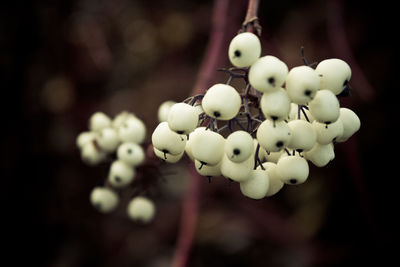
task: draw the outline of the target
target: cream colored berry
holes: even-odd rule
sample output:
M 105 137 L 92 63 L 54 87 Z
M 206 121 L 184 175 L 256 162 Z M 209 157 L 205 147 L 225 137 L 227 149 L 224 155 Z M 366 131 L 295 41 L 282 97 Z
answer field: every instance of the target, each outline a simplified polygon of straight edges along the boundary
M 205 131 L 200 131 L 195 135 L 191 139 L 191 151 L 194 158 L 195 159 L 203 163 L 203 164 L 214 165 L 218 164 L 221 160 L 224 153 L 225 140 L 224 137 L 217 133 L 210 130 L 203 130 Z
M 121 141 L 122 142 L 126 142 L 141 143 L 145 140 L 146 134 L 146 127 L 144 123 L 139 118 L 131 116 L 131 117 L 127 118 L 118 130 L 118 134 Z
M 328 144 L 334 141 L 335 141 L 342 136 L 343 132 L 343 124 L 342 122 L 339 118 L 337 121 L 328 125 L 323 123 L 320 123 L 316 121 L 313 122 L 312 125 L 316 133 L 317 137 L 317 142 L 320 144 Z
M 117 158 L 131 166 L 135 167 L 141 165 L 145 160 L 145 154 L 143 148 L 139 145 L 135 143 L 134 143 L 126 142 L 128 143 L 123 143 L 118 147 L 117 154 Z
M 89 130 L 92 131 L 98 131 L 104 128 L 110 127 L 111 125 L 111 120 L 109 116 L 102 112 L 96 112 L 90 117 L 89 122 Z
M 266 197 L 269 187 L 270 182 L 268 174 L 265 170 L 259 169 L 255 170 L 252 170 L 249 175 L 249 179 L 246 180 L 240 183 L 240 189 L 243 195 L 253 199 L 261 199 L 265 197 Z
M 76 139 L 76 144 L 78 148 L 82 149 L 83 146 L 89 142 L 92 142 L 98 138 L 98 132 L 86 131 L 79 134 Z
M 284 62 L 277 58 L 273 56 L 268 55 L 260 58 L 250 67 L 248 76 L 249 82 L 253 88 L 260 92 L 266 93 L 274 90 L 280 88 L 284 84 L 286 77 L 288 73 L 288 67 Z
M 130 184 L 133 180 L 136 174 L 135 169 L 126 163 L 120 160 L 116 160 L 111 164 L 109 172 L 108 179 L 108 180 L 111 185 L 116 188 L 121 188 L 125 187 Z
M 179 134 L 188 134 L 192 132 L 197 126 L 199 117 L 198 112 L 196 108 L 188 104 L 184 103 L 175 103 L 170 109 L 168 115 L 168 122 L 169 128 L 173 131 L 177 132 Z
M 261 44 L 259 38 L 255 34 L 248 32 L 244 32 L 235 36 L 230 43 L 228 50 L 228 54 L 230 62 L 235 66 L 240 68 L 247 67 L 251 65 L 260 57 L 261 53 Z
M 320 89 L 327 89 L 331 91 L 336 95 L 340 94 L 343 90 L 347 87 L 351 77 L 351 69 L 349 65 L 344 61 L 340 59 L 334 58 L 330 58 L 332 59 L 327 59 L 320 62 L 317 66 L 315 70 L 320 76 Z
M 262 111 L 266 118 L 271 119 L 269 120 L 279 121 L 283 120 L 287 118 L 289 114 L 291 106 L 291 103 L 287 93 L 283 88 L 276 88 L 278 89 L 264 93 L 261 99 L 260 104 Z
M 195 160 L 195 166 L 196 170 L 200 175 L 210 177 L 215 176 L 219 176 L 222 174 L 221 171 L 221 165 L 222 161 L 215 165 L 210 165 L 204 164 L 201 162 L 197 160 Z
M 268 190 L 266 194 L 267 197 L 274 195 L 278 192 L 283 188 L 284 184 L 281 179 L 277 172 L 277 166 L 275 163 L 271 162 L 266 162 L 262 164 L 262 165 L 267 173 L 269 178 L 269 185 Z M 262 169 L 261 166 L 258 166 L 257 169 Z
M 242 162 L 246 160 L 253 155 L 254 151 L 254 145 L 252 136 L 246 131 L 239 130 L 232 133 L 227 137 L 225 145 L 225 152 L 229 159 L 234 162 Z
M 297 156 L 284 156 L 280 158 L 277 164 L 277 170 L 276 168 L 277 173 L 282 181 L 287 184 L 291 184 L 291 185 L 304 183 L 308 177 L 309 173 L 309 167 L 306 159 L 302 157 L 295 155 Z
M 340 114 L 339 119 L 342 123 L 343 127 L 343 131 L 342 135 L 337 138 L 336 137 L 336 142 L 342 142 L 346 141 L 355 133 L 360 129 L 361 123 L 359 118 L 355 112 L 350 109 L 346 108 L 340 108 Z
M 205 95 L 202 100 L 202 107 L 205 113 L 209 116 L 216 119 L 221 120 L 229 120 L 235 117 L 238 113 L 240 109 L 241 105 L 241 98 L 238 92 L 232 86 L 224 84 L 216 84 L 207 90 Z
M 103 213 L 109 213 L 115 210 L 119 203 L 119 197 L 116 192 L 109 188 L 103 187 L 95 187 L 91 192 L 90 197 L 90 201 L 93 206 L 99 211 Z
M 102 162 L 106 159 L 106 153 L 98 148 L 93 141 L 90 141 L 85 144 L 81 149 L 81 158 L 86 164 L 91 165 L 96 165 Z
M 112 121 L 112 127 L 116 129 L 117 129 L 122 126 L 125 121 L 129 118 L 134 117 L 132 118 L 136 118 L 136 117 L 133 113 L 125 111 L 122 111 L 116 115 Z
M 224 154 L 221 164 L 221 172 L 224 177 L 229 178 L 233 180 L 238 182 L 242 182 L 250 178 L 250 174 L 254 167 L 254 157 L 250 157 L 246 160 L 243 162 L 237 163 L 233 162 L 228 158 L 226 154 Z
M 175 155 L 168 153 L 162 151 L 157 149 L 158 148 L 153 147 L 153 150 L 156 156 L 162 160 L 169 163 L 175 163 L 179 161 L 182 157 L 184 153 L 185 152 L 182 152 L 178 154 Z
M 340 112 L 340 105 L 338 100 L 336 96 L 329 90 L 326 89 L 322 90 L 318 90 L 314 98 L 309 104 L 309 110 L 312 115 L 316 121 L 323 123 L 328 124 L 335 122 L 339 118 Z
M 127 214 L 130 219 L 136 222 L 147 223 L 148 223 L 153 220 L 156 210 L 153 201 L 146 197 L 141 196 L 137 196 L 132 199 L 131 200 L 128 204 L 127 209 Z
M 320 167 L 326 166 L 329 162 L 333 160 L 335 156 L 333 143 L 323 144 L 316 143 L 313 148 L 309 151 L 304 153 L 304 157 L 308 160 L 312 162 L 315 166 Z
M 111 127 L 100 129 L 97 139 L 96 139 L 98 144 L 101 149 L 109 153 L 114 152 L 117 148 L 120 143 L 117 130 Z
M 184 135 L 180 135 L 170 129 L 167 122 L 160 122 L 152 134 L 152 143 L 155 148 L 159 150 L 168 154 L 176 155 L 180 154 L 184 151 L 186 144 L 187 137 Z
M 316 141 L 317 137 L 315 130 L 309 122 L 302 120 L 291 120 L 293 121 L 289 121 L 288 125 L 290 129 L 291 133 L 291 137 L 290 141 L 287 146 L 289 148 L 294 149 L 299 152 L 307 151 L 313 148 L 314 145 Z
M 168 120 L 168 115 L 171 108 L 177 102 L 173 101 L 164 101 L 159 107 L 157 113 L 158 121 L 160 122 L 164 122 Z
M 194 130 L 194 131 L 189 134 L 189 137 L 186 143 L 185 150 L 186 153 L 193 162 L 194 160 L 194 158 L 192 152 L 192 141 L 194 136 L 200 132 L 198 131 L 205 131 L 206 129 L 206 127 L 199 127 Z
M 278 122 L 273 122 L 269 120 L 266 120 L 262 122 L 258 128 L 256 136 L 259 143 L 267 152 L 277 152 L 281 150 L 286 147 L 290 140 L 291 136 L 290 129 L 286 122 L 282 121 Z
M 320 79 L 318 75 L 315 70 L 310 67 L 306 66 L 299 66 L 291 69 L 288 74 L 286 78 L 286 89 L 289 96 L 292 102 L 301 105 L 305 105 L 311 101 L 314 97 L 317 91 L 320 87 Z

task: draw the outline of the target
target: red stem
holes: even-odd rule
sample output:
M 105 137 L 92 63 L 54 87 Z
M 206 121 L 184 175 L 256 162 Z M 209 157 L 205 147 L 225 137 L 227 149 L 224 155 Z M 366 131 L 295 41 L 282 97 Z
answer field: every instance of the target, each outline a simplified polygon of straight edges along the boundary
M 181 218 L 180 232 L 178 238 L 177 245 L 172 262 L 172 267 L 182 267 L 187 266 L 188 260 L 194 237 L 198 216 L 198 212 L 200 204 L 200 198 L 204 177 L 201 177 L 194 168 L 194 164 L 190 164 L 190 175 L 189 186 L 183 200 L 183 208 Z M 224 39 L 226 30 L 229 0 L 216 0 L 213 8 L 212 31 L 204 59 L 203 60 L 195 85 L 192 91 L 192 95 L 204 93 L 212 84 L 219 62 L 221 52 L 224 45 Z

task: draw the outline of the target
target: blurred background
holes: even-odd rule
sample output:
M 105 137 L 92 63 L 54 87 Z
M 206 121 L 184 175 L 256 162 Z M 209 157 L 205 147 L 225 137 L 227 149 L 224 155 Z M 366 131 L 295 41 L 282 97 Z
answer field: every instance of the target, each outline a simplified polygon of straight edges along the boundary
M 209 39 L 213 1 L 156 0 L 152 1 L 105 0 L 57 1 L 38 0 L 27 2 L 18 1 L 2 5 L 0 19 L 0 60 L 3 98 L 2 113 L 7 122 L 2 126 L 1 159 L 3 183 L 2 219 L 5 223 L 3 241 L 13 267 L 25 262 L 37 266 L 130 266 L 159 267 L 170 266 L 179 232 L 181 207 L 188 178 L 187 161 L 182 160 L 180 164 L 162 166 L 163 180 L 158 181 L 153 196 L 157 209 L 157 215 L 151 224 L 143 226 L 132 222 L 126 217 L 124 205 L 111 215 L 100 214 L 90 205 L 89 194 L 93 187 L 104 183 L 109 164 L 91 167 L 84 164 L 75 145 L 76 136 L 87 129 L 89 116 L 98 110 L 112 116 L 123 110 L 132 111 L 146 123 L 148 131 L 147 142 L 157 123 L 157 108 L 165 100 L 181 101 L 190 96 Z M 353 109 L 361 118 L 361 130 L 347 142 L 336 145 L 334 161 L 324 168 L 311 167 L 309 179 L 304 185 L 284 187 L 276 196 L 258 201 L 250 200 L 241 195 L 238 185 L 216 178 L 210 185 L 205 179 L 201 196 L 198 223 L 188 266 L 352 266 L 388 262 L 394 254 L 394 234 L 398 224 L 396 219 L 397 187 L 392 185 L 398 178 L 394 124 L 398 114 L 395 104 L 397 83 L 394 79 L 395 33 L 393 10 L 388 1 L 375 2 L 359 1 L 261 1 L 258 14 L 263 31 L 262 37 L 263 55 L 270 54 L 280 57 L 290 68 L 302 64 L 299 47 L 304 46 L 307 59 L 310 63 L 333 57 L 345 58 L 353 69 L 351 98 L 341 99 L 341 105 Z M 230 1 L 225 46 L 220 55 L 220 67 L 229 67 L 226 48 L 245 18 L 247 1 Z M 217 73 L 214 82 L 225 82 L 227 76 Z

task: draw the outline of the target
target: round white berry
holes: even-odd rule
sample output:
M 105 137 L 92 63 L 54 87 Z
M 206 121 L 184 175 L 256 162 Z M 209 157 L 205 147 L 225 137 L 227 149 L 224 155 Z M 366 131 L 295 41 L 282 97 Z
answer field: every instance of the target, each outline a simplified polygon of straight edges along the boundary
M 320 79 L 318 75 L 315 70 L 310 67 L 306 66 L 299 66 L 291 69 L 288 74 L 286 78 L 286 89 L 289 96 L 292 101 L 293 102 L 300 105 L 304 105 L 310 102 L 314 97 L 317 91 L 320 87 Z
M 313 127 L 316 133 L 317 137 L 317 142 L 320 144 L 328 144 L 334 141 L 342 136 L 343 132 L 343 124 L 342 122 L 339 118 L 337 121 L 328 125 L 326 124 L 315 121 L 312 123 L 312 127 Z
M 340 105 L 338 100 L 336 96 L 329 90 L 324 89 L 317 92 L 313 100 L 309 104 L 309 110 L 312 115 L 316 121 L 324 123 L 329 124 L 336 121 L 340 114 Z
M 229 59 L 232 64 L 233 65 L 240 68 L 247 67 L 251 65 L 260 57 L 261 53 L 261 44 L 259 38 L 255 34 L 248 32 L 244 32 L 235 36 L 230 43 L 229 47 L 228 52 Z
M 316 141 L 317 137 L 315 130 L 309 122 L 302 120 L 291 120 L 293 121 L 289 121 L 288 125 L 291 131 L 291 137 L 290 141 L 287 146 L 289 148 L 294 149 L 300 153 L 300 152 L 307 151 L 312 149 Z
M 269 120 L 279 121 L 283 120 L 287 118 L 290 112 L 291 104 L 290 100 L 286 92 L 283 88 L 280 88 L 264 93 L 261 99 L 260 104 L 262 111 L 266 118 L 271 119 Z
M 146 136 L 146 127 L 144 123 L 139 119 L 136 117 L 128 117 L 124 122 L 118 130 L 119 137 L 122 143 L 123 142 L 129 142 L 138 143 L 138 144 L 143 142 Z
M 340 108 L 340 114 L 339 119 L 342 123 L 343 127 L 343 132 L 341 136 L 337 138 L 336 137 L 336 142 L 343 142 L 347 140 L 356 132 L 360 129 L 361 123 L 359 118 L 355 112 L 347 108 Z
M 175 155 L 167 153 L 157 149 L 158 148 L 153 147 L 154 152 L 156 156 L 166 162 L 171 163 L 175 163 L 179 161 L 182 157 L 184 153 L 185 152 L 182 152 L 178 154 Z
M 269 120 L 264 120 L 258 128 L 256 136 L 259 143 L 267 152 L 277 152 L 281 150 L 286 147 L 290 140 L 291 136 L 290 129 L 286 122 L 282 121 L 278 122 L 273 122 Z
M 132 113 L 126 111 L 122 111 L 116 115 L 112 121 L 112 127 L 116 129 L 120 128 L 127 119 L 131 117 L 135 117 L 136 116 Z
M 197 160 L 195 160 L 195 166 L 196 170 L 200 175 L 205 176 L 211 177 L 214 176 L 219 176 L 222 174 L 221 171 L 221 163 L 222 161 L 217 164 L 212 166 L 210 165 L 204 164 L 201 162 Z
M 111 125 L 111 119 L 105 113 L 101 112 L 97 112 L 93 114 L 92 115 L 89 120 L 89 130 L 92 131 L 98 131 L 104 128 L 110 127 Z
M 282 154 L 286 152 L 283 150 L 276 152 L 265 152 L 264 156 L 265 160 L 265 161 L 275 163 L 277 163 Z
M 86 131 L 79 134 L 76 139 L 76 144 L 78 148 L 82 149 L 83 146 L 89 142 L 92 142 L 98 138 L 98 134 L 99 133 L 90 131 Z
M 85 144 L 81 149 L 81 158 L 86 164 L 91 165 L 96 165 L 102 162 L 106 159 L 106 153 L 98 148 L 93 140 Z
M 259 169 L 255 170 L 250 171 L 249 179 L 240 183 L 240 189 L 243 195 L 253 199 L 261 199 L 265 197 L 268 191 L 269 187 L 269 178 L 268 174 L 265 170 Z
M 111 165 L 109 171 L 108 180 L 111 185 L 116 188 L 120 188 L 125 187 L 130 184 L 133 180 L 136 174 L 135 169 L 123 161 L 119 160 L 115 160 Z
M 250 67 L 248 76 L 250 85 L 258 91 L 263 92 L 268 92 L 281 87 L 284 83 L 288 72 L 288 67 L 284 62 L 277 58 L 273 56 L 268 55 L 260 58 Z
M 302 157 L 298 156 L 282 156 L 279 160 L 277 164 L 277 170 L 276 168 L 277 173 L 282 181 L 287 184 L 291 184 L 291 185 L 304 183 L 308 177 L 309 173 L 309 167 L 306 159 Z
M 99 211 L 103 213 L 109 213 L 115 210 L 119 202 L 119 198 L 117 194 L 112 190 L 108 188 L 104 187 L 95 187 L 91 192 L 90 197 L 90 201 L 93 206 Z
M 312 162 L 315 166 L 320 167 L 326 166 L 329 162 L 333 160 L 335 156 L 334 149 L 334 147 L 332 143 L 324 144 L 324 145 L 317 143 L 316 143 L 313 148 L 309 151 L 304 153 L 304 157 L 308 160 Z
M 228 158 L 226 154 L 224 154 L 221 164 L 221 172 L 224 177 L 229 178 L 233 180 L 238 182 L 242 182 L 250 178 L 250 174 L 254 167 L 254 157 L 250 157 L 246 160 L 242 162 L 238 163 L 233 162 Z
M 159 106 L 157 114 L 159 123 L 160 122 L 164 122 L 168 120 L 168 116 L 170 109 L 176 102 L 174 101 L 165 101 Z
M 351 69 L 349 65 L 344 61 L 340 59 L 334 58 L 330 58 L 332 59 L 327 59 L 320 62 L 317 66 L 315 70 L 320 76 L 320 89 L 326 89 L 330 90 L 336 95 L 340 94 L 346 88 L 351 77 Z
M 194 158 L 195 159 L 205 164 L 211 165 L 215 165 L 220 162 L 224 153 L 225 140 L 224 137 L 217 133 L 210 130 L 201 130 L 191 137 L 191 151 Z
M 117 154 L 117 158 L 131 166 L 138 166 L 142 164 L 144 162 L 145 158 L 145 154 L 143 148 L 139 145 L 135 143 L 125 142 L 127 143 L 123 143 L 118 147 Z
M 192 152 L 192 144 L 193 136 L 195 136 L 200 131 L 202 131 L 206 130 L 206 127 L 199 127 L 194 130 L 194 131 L 190 133 L 188 139 L 186 143 L 185 150 L 186 153 L 193 162 L 194 160 L 194 158 Z
M 303 111 L 300 110 L 300 119 L 303 120 L 309 121 L 311 124 L 314 120 L 314 118 L 307 107 L 305 105 L 302 109 Z M 299 105 L 295 104 L 296 103 L 291 103 L 291 107 L 290 112 L 288 118 L 288 120 L 295 120 L 299 119 Z M 305 112 L 305 116 L 304 114 Z
M 145 197 L 141 196 L 137 196 L 130 200 L 127 207 L 127 213 L 129 218 L 135 222 L 148 223 L 154 218 L 155 212 L 156 210 L 153 201 Z
M 227 137 L 225 145 L 225 152 L 229 159 L 234 162 L 242 162 L 248 159 L 254 152 L 254 144 L 252 136 L 247 132 L 240 130 L 232 133 Z
M 184 135 L 180 135 L 170 129 L 167 122 L 160 122 L 152 134 L 152 143 L 154 147 L 161 151 L 169 154 L 176 155 L 180 154 L 184 151 L 187 137 Z
M 168 116 L 168 122 L 169 128 L 173 131 L 177 132 L 179 134 L 188 134 L 194 130 L 197 126 L 199 119 L 198 112 L 195 107 L 185 103 L 176 103 L 170 108 Z
M 266 194 L 267 197 L 271 196 L 275 194 L 281 190 L 283 188 L 284 184 L 281 180 L 277 172 L 277 166 L 275 163 L 271 162 L 266 162 L 262 164 L 262 165 L 267 173 L 269 178 L 269 185 L 268 190 Z M 257 169 L 262 169 L 261 166 L 258 166 Z
M 229 120 L 235 117 L 238 113 L 240 109 L 241 105 L 241 98 L 238 92 L 232 86 L 224 84 L 216 84 L 208 89 L 202 100 L 202 106 L 205 113 L 209 116 L 216 119 L 221 120 Z
M 103 129 L 99 131 L 99 134 L 96 140 L 100 148 L 105 151 L 110 153 L 115 151 L 117 148 L 120 142 L 118 135 L 118 132 L 113 128 L 109 127 L 107 128 L 103 128 Z

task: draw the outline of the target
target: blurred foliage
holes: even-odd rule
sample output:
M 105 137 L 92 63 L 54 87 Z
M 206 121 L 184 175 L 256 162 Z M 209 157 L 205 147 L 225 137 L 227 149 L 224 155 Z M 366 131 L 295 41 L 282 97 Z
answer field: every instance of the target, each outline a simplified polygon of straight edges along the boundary
M 94 186 L 102 184 L 107 174 L 108 164 L 90 168 L 81 162 L 75 143 L 76 134 L 86 129 L 89 116 L 98 110 L 113 116 L 123 110 L 131 111 L 144 120 L 148 128 L 148 140 L 157 123 L 157 107 L 165 100 L 183 101 L 190 93 L 209 37 L 212 1 L 139 1 L 117 0 L 48 1 L 11 2 L 0 10 L 0 62 L 5 105 L 0 105 L 7 120 L 1 145 L 1 161 L 5 185 L 3 220 L 10 223 L 8 248 L 23 257 L 12 258 L 16 263 L 26 260 L 39 266 L 143 266 L 156 267 L 169 266 L 178 233 L 182 195 L 188 175 L 184 163 L 166 167 L 165 179 L 155 197 L 158 212 L 154 222 L 146 226 L 137 225 L 126 219 L 124 207 L 108 217 L 100 214 L 89 205 L 89 193 Z M 397 166 L 389 154 L 391 146 L 381 141 L 392 140 L 394 108 L 393 94 L 396 85 L 392 80 L 395 47 L 391 31 L 388 35 L 382 30 L 392 24 L 388 3 L 375 4 L 363 1 L 343 1 L 343 11 L 347 37 L 355 57 L 375 91 L 375 101 L 364 103 L 355 92 L 349 102 L 361 119 L 361 131 L 350 141 L 361 166 L 349 169 L 347 143 L 336 146 L 336 159 L 325 168 L 311 168 L 309 181 L 300 186 L 287 186 L 274 197 L 258 201 L 244 199 L 237 185 L 231 185 L 222 179 L 215 179 L 204 187 L 199 221 L 190 266 L 343 266 L 382 262 L 390 257 L 389 250 L 396 224 L 387 208 L 394 203 L 395 189 L 387 186 L 397 176 L 381 170 L 386 166 Z M 261 1 L 259 16 L 263 31 L 263 54 L 272 54 L 282 58 L 291 67 L 302 64 L 299 47 L 304 46 L 308 60 L 312 62 L 335 56 L 327 32 L 327 1 Z M 245 14 L 246 1 L 232 1 L 227 45 L 240 26 Z M 226 77 L 218 73 L 216 82 L 223 82 Z

